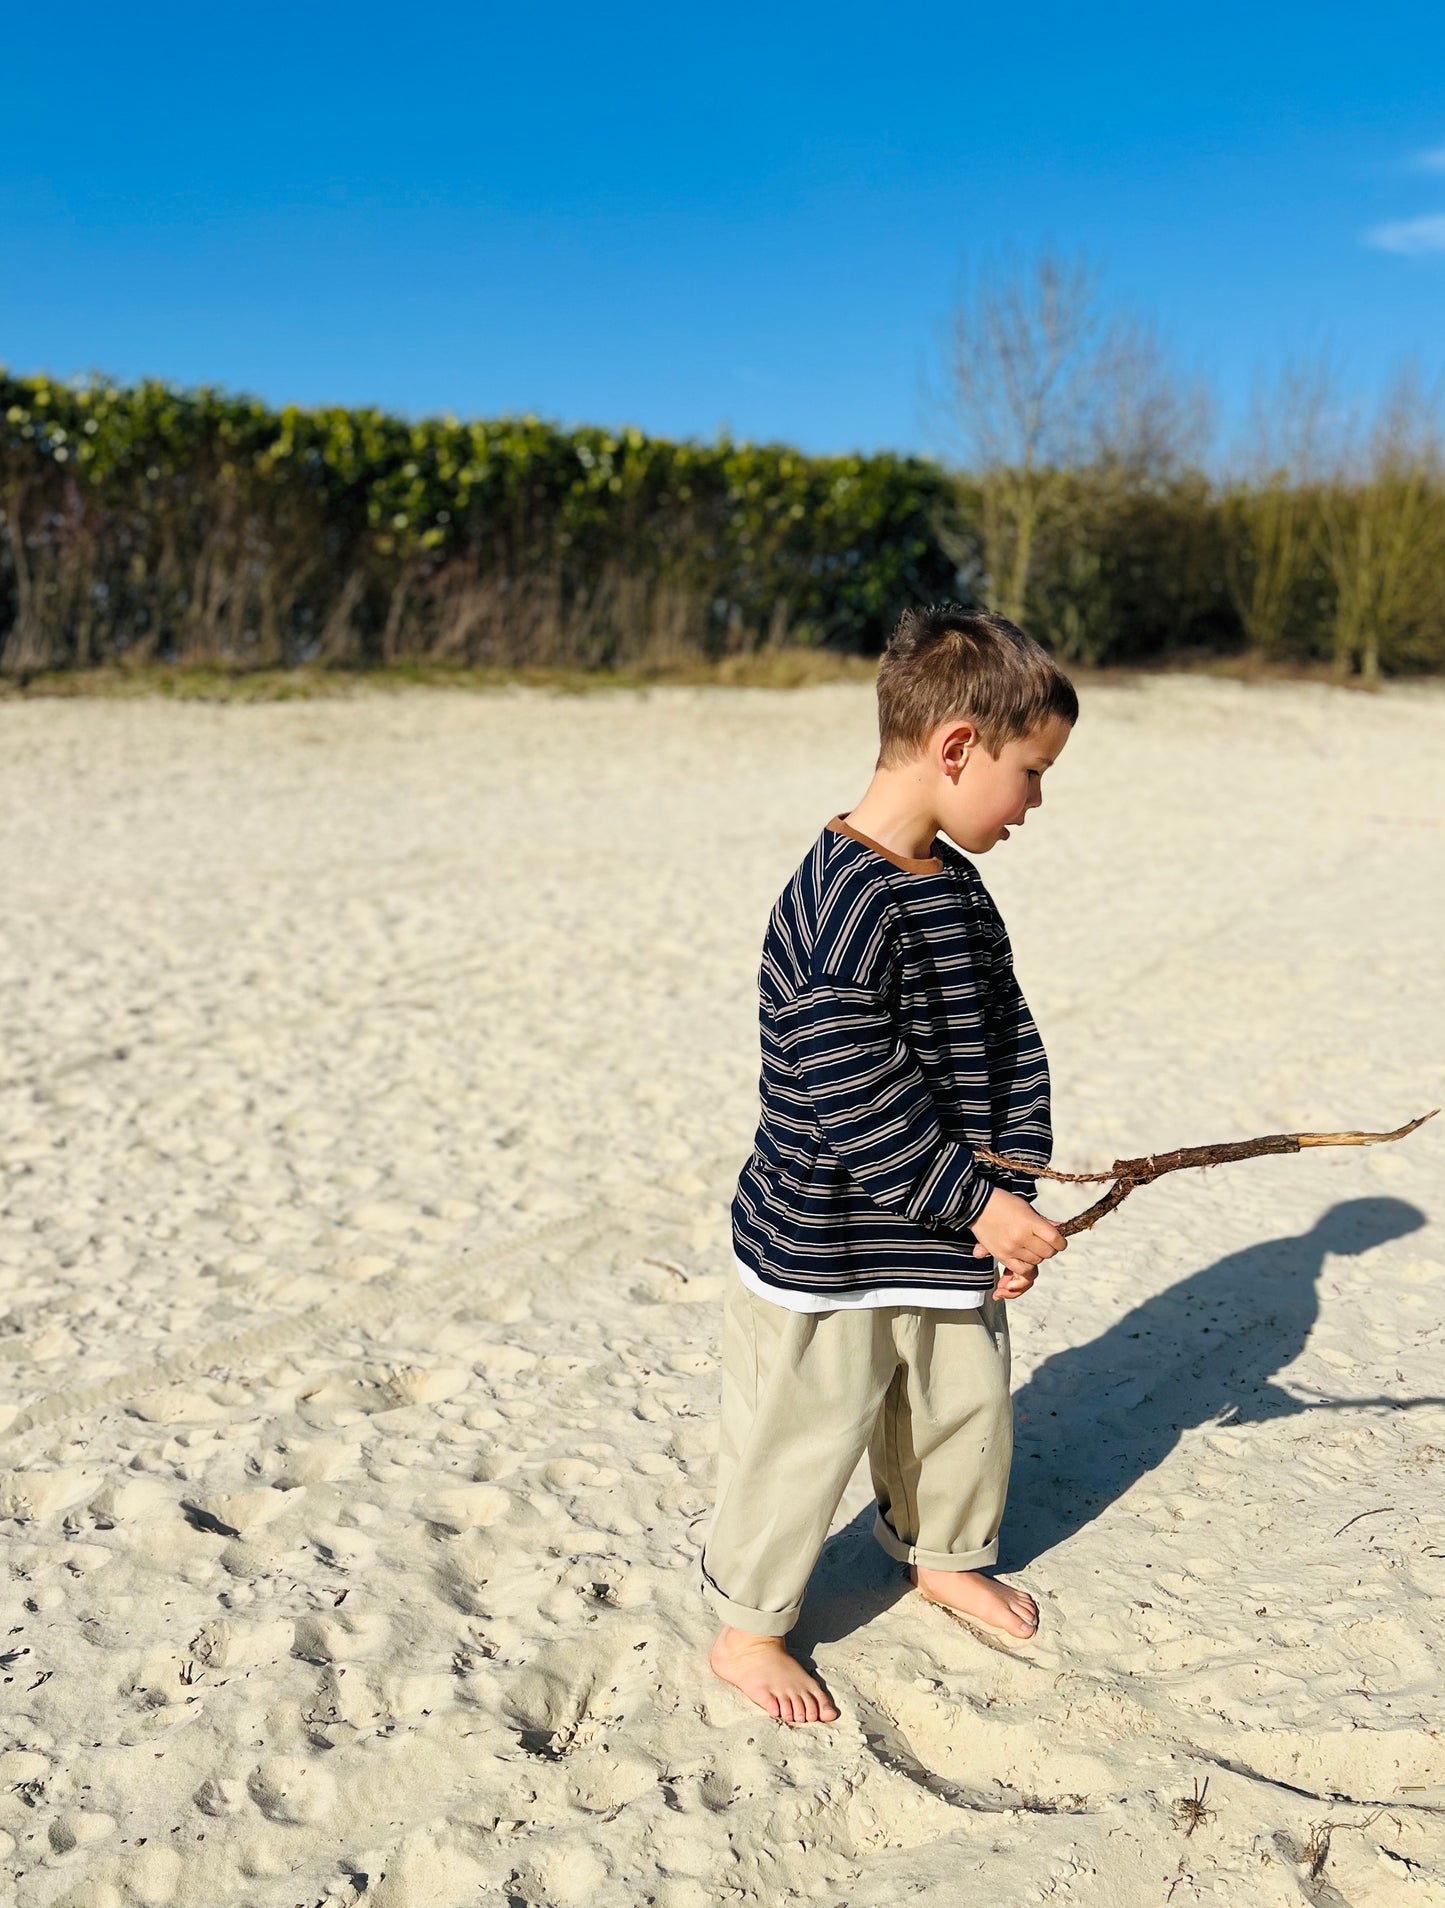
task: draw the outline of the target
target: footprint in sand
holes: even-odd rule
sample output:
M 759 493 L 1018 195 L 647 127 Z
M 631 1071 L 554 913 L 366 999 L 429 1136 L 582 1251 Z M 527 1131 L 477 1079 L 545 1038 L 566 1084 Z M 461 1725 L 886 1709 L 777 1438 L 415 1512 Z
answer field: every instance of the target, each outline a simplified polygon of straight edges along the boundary
M 590 1488 L 607 1488 L 616 1483 L 619 1475 L 616 1470 L 578 1458 L 566 1458 L 550 1461 L 544 1468 L 542 1474 L 546 1483 L 554 1489 L 569 1492 Z
M 493 1386 L 500 1385 L 537 1365 L 539 1361 L 538 1355 L 516 1345 L 496 1343 L 472 1353 L 473 1371 Z
M 385 1730 L 392 1720 L 391 1705 L 363 1671 L 352 1665 L 328 1665 L 309 1700 L 301 1708 L 300 1717 L 314 1746 L 326 1750 Z
M 81 1503 L 95 1491 L 98 1479 L 95 1473 L 78 1469 L 58 1467 L 54 1469 L 12 1473 L 0 1482 L 0 1518 L 10 1518 L 20 1522 L 39 1521 L 68 1510 Z
M 334 1481 L 348 1474 L 357 1464 L 357 1447 L 340 1440 L 319 1437 L 284 1441 L 248 1460 L 248 1469 L 281 1491 L 292 1490 L 301 1485 Z
M 490 1482 L 474 1482 L 435 1491 L 417 1504 L 417 1514 L 427 1522 L 444 1531 L 460 1532 L 484 1528 L 505 1518 L 511 1513 L 514 1503 L 511 1493 Z
M 284 1514 L 291 1507 L 288 1494 L 268 1489 L 193 1494 L 181 1499 L 181 1509 L 192 1526 L 216 1534 L 242 1538 L 262 1528 Z
M 98 1528 L 131 1523 L 162 1513 L 168 1516 L 175 1510 L 174 1488 L 157 1478 L 140 1475 L 128 1475 L 102 1488 L 91 1501 L 92 1518 Z
M 219 1819 L 238 1815 L 245 1809 L 247 1797 L 244 1785 L 239 1781 L 217 1776 L 207 1776 L 195 1791 L 192 1798 L 194 1804 L 204 1815 Z
M 583 1908 L 610 1879 L 608 1865 L 589 1838 L 579 1834 L 573 1841 L 561 1847 L 553 1847 L 538 1855 L 523 1858 L 516 1867 L 516 1886 L 521 1892 L 519 1899 L 560 1904 L 558 1908 Z
M 169 1387 L 137 1395 L 126 1406 L 129 1414 L 148 1423 L 171 1425 L 214 1423 L 229 1418 L 234 1407 L 249 1401 L 251 1395 L 240 1386 L 218 1384 L 204 1389 Z
M 113 1836 L 118 1826 L 115 1818 L 103 1812 L 79 1810 L 66 1810 L 56 1817 L 48 1828 L 48 1841 L 53 1852 L 59 1855 L 65 1855 L 79 1849 L 91 1848 Z
M 376 1561 L 376 1545 L 364 1532 L 339 1524 L 318 1524 L 307 1529 L 307 1540 L 323 1563 L 342 1573 L 363 1573 Z
M 417 1367 L 398 1365 L 367 1368 L 351 1379 L 335 1374 L 309 1386 L 297 1396 L 297 1411 L 307 1423 L 321 1427 L 336 1421 L 344 1422 L 348 1413 L 378 1414 L 411 1406 L 437 1404 L 459 1396 L 474 1384 L 472 1371 L 457 1367 Z
M 291 1654 L 306 1661 L 326 1665 L 376 1657 L 385 1651 L 392 1634 L 390 1619 L 383 1613 L 348 1612 L 339 1610 L 333 1615 L 307 1614 L 296 1618 Z
M 289 1825 L 311 1825 L 326 1819 L 336 1806 L 336 1785 L 331 1775 L 316 1763 L 292 1757 L 275 1757 L 259 1765 L 248 1778 L 247 1791 L 256 1805 L 269 1820 Z
M 368 1885 L 365 1900 L 379 1908 L 455 1908 L 484 1899 L 482 1891 L 486 1879 L 482 1870 L 460 1850 L 444 1845 L 429 1827 L 411 1832 L 396 1851 L 379 1859 L 376 1871 L 378 1878 L 374 1886 Z

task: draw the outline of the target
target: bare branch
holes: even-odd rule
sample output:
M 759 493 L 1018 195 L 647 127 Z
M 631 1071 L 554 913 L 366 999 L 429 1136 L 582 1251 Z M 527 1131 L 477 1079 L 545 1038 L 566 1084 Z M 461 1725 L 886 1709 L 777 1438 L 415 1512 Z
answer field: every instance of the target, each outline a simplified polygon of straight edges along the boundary
M 1096 1184 L 1112 1181 L 1111 1190 L 1093 1205 L 1061 1224 L 1059 1229 L 1066 1237 L 1091 1228 L 1098 1220 L 1117 1207 L 1133 1190 L 1173 1171 L 1228 1163 L 1249 1158 L 1296 1152 L 1308 1147 L 1331 1145 L 1362 1145 L 1396 1141 L 1409 1135 L 1440 1111 L 1436 1108 L 1389 1132 L 1292 1133 L 1268 1135 L 1253 1139 L 1194 1146 L 1140 1158 L 1116 1160 L 1109 1171 L 1087 1174 L 1072 1174 L 1041 1167 L 982 1148 L 973 1149 L 977 1160 L 1034 1177 L 1076 1184 Z

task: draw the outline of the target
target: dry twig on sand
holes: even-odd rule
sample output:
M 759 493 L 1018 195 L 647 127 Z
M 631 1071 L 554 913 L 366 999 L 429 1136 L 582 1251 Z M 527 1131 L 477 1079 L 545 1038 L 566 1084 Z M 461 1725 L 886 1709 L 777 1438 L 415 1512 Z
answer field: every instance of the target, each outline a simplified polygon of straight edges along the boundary
M 1408 1135 L 1439 1112 L 1438 1107 L 1390 1132 L 1291 1133 L 1177 1149 L 1168 1153 L 1115 1161 L 1111 1170 L 1077 1175 L 1034 1166 L 1023 1161 L 984 1149 L 974 1149 L 978 1160 L 1036 1177 L 1076 1184 L 1113 1182 L 1108 1193 L 1082 1212 L 1063 1222 L 1058 1229 L 1067 1237 L 1086 1230 L 1118 1206 L 1133 1190 L 1170 1172 L 1193 1167 L 1205 1167 L 1260 1156 L 1296 1152 L 1307 1147 L 1331 1145 L 1361 1145 L 1398 1140 Z
M 1194 1778 L 1193 1795 L 1177 1798 L 1170 1807 L 1177 1826 L 1183 1828 L 1186 1837 L 1191 1836 L 1200 1825 L 1213 1817 L 1215 1811 L 1206 1806 L 1209 1778 L 1205 1776 L 1202 1788 L 1198 1776 Z

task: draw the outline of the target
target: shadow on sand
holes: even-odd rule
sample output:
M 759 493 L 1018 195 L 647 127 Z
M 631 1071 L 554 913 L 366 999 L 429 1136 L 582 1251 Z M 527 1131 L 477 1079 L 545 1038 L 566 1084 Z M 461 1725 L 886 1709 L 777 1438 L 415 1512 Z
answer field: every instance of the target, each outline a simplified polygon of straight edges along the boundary
M 1000 1568 L 1018 1570 L 1075 1534 L 1166 1460 L 1184 1431 L 1220 1419 L 1238 1425 L 1377 1402 L 1399 1407 L 1445 1399 L 1297 1397 L 1273 1381 L 1300 1353 L 1320 1313 L 1317 1283 L 1327 1255 L 1354 1256 L 1416 1231 L 1426 1218 L 1415 1206 L 1389 1197 L 1365 1197 L 1333 1206 L 1307 1233 L 1263 1242 L 1234 1253 L 1139 1305 L 1095 1339 L 1047 1357 L 1015 1395 L 1016 1442 L 1008 1511 L 1001 1535 Z M 825 1545 L 793 1643 L 804 1651 L 847 1634 L 905 1594 L 907 1578 L 873 1541 L 871 1503 Z

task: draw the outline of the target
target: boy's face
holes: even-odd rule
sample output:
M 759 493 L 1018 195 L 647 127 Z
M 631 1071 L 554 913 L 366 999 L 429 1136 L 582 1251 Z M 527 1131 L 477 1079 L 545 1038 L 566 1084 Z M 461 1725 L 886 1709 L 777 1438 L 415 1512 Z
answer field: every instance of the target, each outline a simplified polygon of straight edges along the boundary
M 1072 726 L 1059 717 L 1051 717 L 1026 735 L 1005 743 L 996 757 L 985 748 L 970 722 L 957 719 L 941 725 L 930 740 L 930 754 L 943 776 L 939 805 L 943 829 L 963 850 L 976 855 L 987 852 L 1024 821 L 1028 812 L 1042 805 L 1041 777 L 1057 758 L 1070 736 Z

